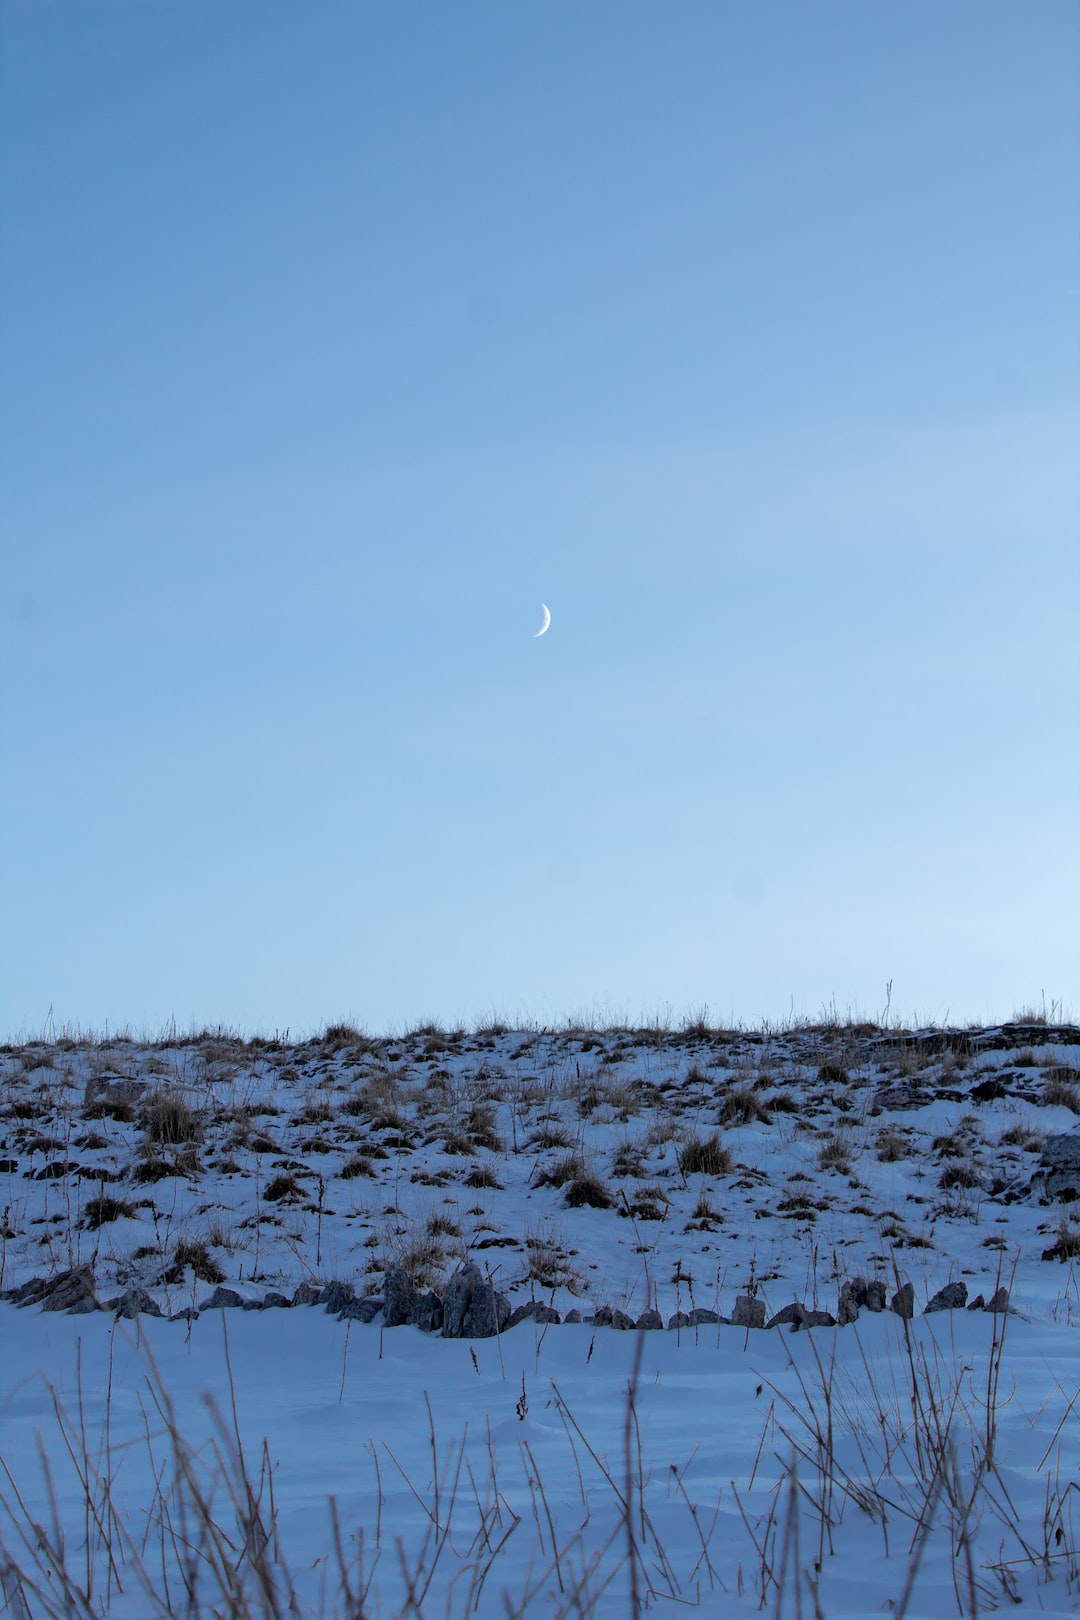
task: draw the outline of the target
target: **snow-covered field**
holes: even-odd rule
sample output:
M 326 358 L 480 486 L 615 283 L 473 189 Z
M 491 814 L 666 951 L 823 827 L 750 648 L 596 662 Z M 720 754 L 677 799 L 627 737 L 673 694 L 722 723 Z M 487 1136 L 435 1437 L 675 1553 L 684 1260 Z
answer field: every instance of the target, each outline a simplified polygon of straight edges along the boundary
M 0 1614 L 54 1614 L 678 1614 L 689 1602 L 715 1613 L 966 1615 L 997 1606 L 1032 1613 L 1077 1612 L 1078 1358 L 1071 1205 L 1041 1202 L 1036 1172 L 1043 1140 L 1076 1125 L 1080 1030 L 1035 1024 L 991 1030 L 913 1032 L 836 1024 L 787 1030 L 423 1031 L 379 1041 L 342 1027 L 303 1045 L 206 1034 L 186 1040 L 36 1043 L 0 1053 L 0 1289 L 34 1302 L 58 1273 L 81 1267 L 89 1306 L 139 1286 L 170 1320 L 0 1304 Z M 499 1336 L 457 1339 L 384 1324 L 376 1306 L 390 1266 L 437 1296 L 466 1260 L 512 1308 L 541 1302 L 573 1324 L 523 1320 Z M 794 1300 L 835 1315 L 842 1283 L 914 1284 L 915 1319 L 863 1307 L 851 1325 L 762 1331 L 723 1320 L 760 1300 L 767 1318 Z M 251 1305 L 334 1281 L 350 1319 L 313 1307 L 197 1310 L 222 1282 Z M 637 1321 L 646 1310 L 720 1317 L 660 1331 L 621 1332 L 588 1320 L 605 1306 Z M 950 1281 L 987 1300 L 1007 1286 L 1012 1311 L 922 1309 Z

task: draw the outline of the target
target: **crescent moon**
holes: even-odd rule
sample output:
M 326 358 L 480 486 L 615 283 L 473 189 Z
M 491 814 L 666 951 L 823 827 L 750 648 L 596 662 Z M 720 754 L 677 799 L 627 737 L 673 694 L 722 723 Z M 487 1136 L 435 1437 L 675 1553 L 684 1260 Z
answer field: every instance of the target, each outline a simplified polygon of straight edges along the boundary
M 551 614 L 547 606 L 541 602 L 541 606 L 544 614 L 544 621 L 541 627 L 534 635 L 534 639 L 545 634 L 549 627 L 551 622 Z

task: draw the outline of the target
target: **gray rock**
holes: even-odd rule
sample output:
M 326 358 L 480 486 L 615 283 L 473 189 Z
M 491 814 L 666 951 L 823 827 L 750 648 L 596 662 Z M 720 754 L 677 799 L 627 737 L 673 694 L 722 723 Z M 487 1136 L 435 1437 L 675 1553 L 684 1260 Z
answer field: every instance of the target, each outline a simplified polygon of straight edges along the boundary
M 601 1305 L 588 1320 L 595 1326 L 611 1326 L 613 1321 L 613 1311 L 611 1306 L 607 1305 Z
M 47 1312 L 69 1311 L 87 1299 L 94 1301 L 91 1310 L 100 1308 L 96 1298 L 93 1271 L 90 1265 L 82 1265 L 61 1273 L 48 1284 L 42 1309 Z
M 762 1329 L 765 1325 L 765 1307 L 763 1301 L 746 1294 L 739 1294 L 737 1298 L 732 1317 L 732 1324 L 738 1327 Z
M 87 1314 L 101 1310 L 102 1306 L 96 1298 L 91 1295 L 82 1297 L 67 1309 L 67 1314 L 72 1315 Z
M 1071 1131 L 1066 1133 L 1047 1136 L 1044 1140 L 1040 1160 L 1041 1165 L 1048 1169 L 1075 1171 L 1080 1173 L 1080 1131 Z
M 610 1325 L 615 1329 L 623 1331 L 633 1330 L 636 1325 L 634 1318 L 621 1309 L 615 1308 L 611 1313 Z
M 717 1312 L 707 1308 L 695 1307 L 689 1312 L 689 1321 L 691 1326 L 708 1325 L 717 1325 L 720 1321 L 720 1317 Z
M 249 1312 L 258 1311 L 260 1312 L 266 1309 L 265 1301 L 256 1299 L 244 1299 L 242 1306 L 243 1310 Z
M 986 1311 L 998 1313 L 1006 1313 L 1010 1311 L 1010 1297 L 1008 1288 L 1002 1286 L 997 1289 L 985 1306 Z
M 308 1281 L 302 1281 L 293 1293 L 292 1306 L 308 1306 L 316 1304 L 319 1300 L 323 1291 L 321 1286 Z
M 443 1303 L 444 1315 L 442 1333 L 447 1338 L 481 1338 L 494 1336 L 505 1328 L 511 1315 L 509 1302 L 504 1295 L 497 1293 L 475 1263 L 468 1263 L 453 1275 L 447 1287 Z
M 185 1307 L 170 1315 L 168 1319 L 171 1322 L 183 1321 L 192 1322 L 198 1319 L 200 1315 L 200 1311 L 194 1307 Z
M 668 1320 L 668 1330 L 678 1330 L 690 1326 L 690 1316 L 685 1312 L 681 1311 L 677 1311 L 670 1316 Z
M 130 1320 L 142 1314 L 160 1318 L 163 1314 L 162 1310 L 146 1290 L 137 1286 L 128 1286 L 116 1300 L 110 1302 L 109 1308 L 113 1310 L 119 1318 Z
M 582 1324 L 582 1314 L 578 1308 L 572 1307 L 566 1314 L 564 1318 L 564 1323 L 572 1325 Z
M 866 1286 L 865 1306 L 870 1312 L 881 1312 L 885 1309 L 887 1293 L 885 1282 L 879 1280 L 870 1280 Z
M 925 1092 L 913 1081 L 901 1081 L 896 1083 L 880 1085 L 875 1092 L 872 1105 L 875 1110 L 888 1110 L 899 1111 L 919 1107 L 927 1100 Z
M 355 1288 L 353 1284 L 346 1281 L 334 1280 L 329 1283 L 323 1292 L 320 1301 L 324 1306 L 327 1313 L 337 1316 L 351 1300 L 355 1298 Z
M 413 1323 L 424 1333 L 437 1333 L 443 1325 L 443 1303 L 433 1291 L 429 1291 L 417 1299 L 412 1318 Z
M 792 1331 L 800 1331 L 817 1327 L 837 1327 L 837 1322 L 830 1312 L 817 1309 L 806 1309 L 801 1320 L 793 1324 Z
M 925 1307 L 924 1314 L 965 1308 L 968 1297 L 967 1285 L 962 1281 L 955 1281 L 945 1285 L 930 1300 Z
M 647 1309 L 641 1313 L 635 1325 L 638 1330 L 663 1330 L 664 1325 L 662 1316 L 656 1309 Z
M 789 1324 L 796 1328 L 802 1323 L 806 1315 L 806 1309 L 800 1302 L 794 1301 L 780 1309 L 766 1324 L 769 1329 Z
M 543 1301 L 527 1301 L 514 1308 L 509 1319 L 507 1326 L 512 1327 L 522 1321 L 531 1319 L 541 1324 L 558 1324 L 561 1320 L 560 1312 Z
M 1061 1201 L 1074 1201 L 1080 1197 L 1080 1132 L 1048 1136 L 1044 1142 L 1038 1167 L 1032 1179 L 1032 1187 L 1046 1198 Z
M 417 1291 L 404 1268 L 398 1264 L 390 1264 L 386 1269 L 384 1277 L 384 1325 L 389 1328 L 408 1324 L 413 1321 L 418 1299 Z
M 85 1083 L 83 1103 L 84 1108 L 99 1100 L 103 1100 L 110 1104 L 124 1104 L 131 1105 L 139 1101 L 149 1088 L 149 1083 L 135 1079 L 112 1076 L 90 1077 Z
M 223 1285 L 218 1285 L 209 1299 L 201 1305 L 200 1310 L 217 1309 L 244 1308 L 244 1298 L 235 1290 Z
M 43 1300 L 48 1291 L 49 1285 L 47 1278 L 34 1277 L 23 1284 L 5 1291 L 4 1298 L 22 1308 Z
M 903 1284 L 901 1288 L 893 1295 L 891 1302 L 891 1310 L 906 1321 L 914 1317 L 914 1286 L 910 1281 Z
M 268 1309 L 277 1308 L 291 1308 L 291 1301 L 284 1295 L 275 1291 L 269 1291 L 264 1295 L 263 1304 L 264 1308 Z
M 841 1288 L 838 1301 L 837 1321 L 841 1325 L 848 1325 L 857 1320 L 861 1307 L 867 1303 L 867 1284 L 864 1278 L 856 1277 L 845 1281 Z
M 365 1298 L 351 1300 L 343 1308 L 337 1320 L 342 1321 L 356 1320 L 366 1324 L 371 1323 L 383 1308 L 384 1302 L 381 1297 L 370 1296 Z

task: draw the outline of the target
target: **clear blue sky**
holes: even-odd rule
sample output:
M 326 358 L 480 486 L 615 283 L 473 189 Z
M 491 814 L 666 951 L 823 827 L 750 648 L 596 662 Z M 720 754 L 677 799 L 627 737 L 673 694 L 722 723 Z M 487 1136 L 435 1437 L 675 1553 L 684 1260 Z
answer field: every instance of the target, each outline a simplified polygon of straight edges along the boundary
M 0 398 L 4 1031 L 34 1032 L 47 1020 L 152 1031 L 168 1020 L 298 1032 L 347 1015 L 377 1030 L 429 1017 L 710 1014 L 716 1019 L 882 1010 L 887 980 L 906 1017 L 993 1019 L 1041 998 L 1080 1004 L 1080 7 L 1072 0 L 593 1 L 0 0 Z

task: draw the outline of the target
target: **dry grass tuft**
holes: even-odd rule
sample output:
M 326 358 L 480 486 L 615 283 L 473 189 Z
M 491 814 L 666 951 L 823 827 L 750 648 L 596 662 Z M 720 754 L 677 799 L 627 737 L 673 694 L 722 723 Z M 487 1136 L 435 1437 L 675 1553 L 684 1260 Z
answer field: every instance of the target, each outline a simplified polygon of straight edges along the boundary
M 176 1285 L 182 1282 L 185 1270 L 189 1265 L 198 1280 L 211 1284 L 224 1283 L 225 1273 L 211 1254 L 206 1243 L 201 1240 L 178 1239 L 175 1245 L 172 1263 L 163 1274 L 163 1282 Z
M 1076 1114 L 1080 1114 L 1080 1093 L 1071 1079 L 1067 1078 L 1074 1071 L 1063 1069 L 1047 1075 L 1041 1089 L 1040 1100 L 1043 1105 L 1063 1107 Z
M 154 1094 L 143 1107 L 142 1124 L 148 1142 L 161 1146 L 179 1146 L 202 1141 L 202 1126 L 199 1114 L 179 1092 L 162 1090 Z
M 822 1169 L 835 1171 L 842 1174 L 849 1174 L 851 1166 L 851 1152 L 850 1143 L 841 1136 L 833 1136 L 823 1143 L 819 1151 L 819 1164 Z
M 589 1207 L 599 1209 L 608 1209 L 614 1206 L 614 1198 L 609 1188 L 595 1173 L 589 1170 L 585 1170 L 566 1184 L 564 1194 L 565 1204 L 571 1208 Z
M 878 1162 L 887 1163 L 899 1162 L 911 1153 L 911 1143 L 903 1132 L 892 1126 L 888 1126 L 878 1132 L 875 1145 Z
M 502 1190 L 502 1184 L 494 1170 L 491 1166 L 486 1165 L 474 1167 L 465 1178 L 465 1185 L 470 1188 L 481 1189 Z
M 726 1092 L 721 1104 L 719 1122 L 723 1126 L 742 1126 L 754 1123 L 771 1123 L 771 1115 L 764 1099 L 753 1087 L 742 1085 L 731 1088 Z
M 84 1224 L 87 1230 L 97 1230 L 102 1226 L 121 1218 L 136 1216 L 136 1206 L 129 1201 L 104 1194 L 89 1199 L 84 1206 Z
M 729 1174 L 732 1168 L 732 1159 L 719 1134 L 715 1132 L 706 1137 L 692 1134 L 679 1151 L 678 1160 L 680 1171 L 685 1179 L 698 1175 L 721 1176 Z

